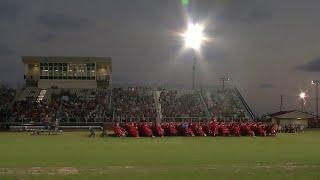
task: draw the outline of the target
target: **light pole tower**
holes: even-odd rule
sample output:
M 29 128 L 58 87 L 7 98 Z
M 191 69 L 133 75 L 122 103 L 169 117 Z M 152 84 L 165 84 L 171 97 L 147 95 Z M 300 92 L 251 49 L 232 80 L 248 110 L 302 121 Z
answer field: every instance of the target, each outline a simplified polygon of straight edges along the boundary
M 318 86 L 320 83 L 320 81 L 318 80 L 312 80 L 311 83 L 315 85 L 316 85 L 316 112 L 317 124 L 318 122 Z
M 283 99 L 284 95 L 281 94 L 280 97 L 280 111 L 278 112 L 282 112 L 283 106 Z
M 188 23 L 188 28 L 184 34 L 183 35 L 185 39 L 186 48 L 187 47 L 192 48 L 194 57 L 193 61 L 192 74 L 192 89 L 196 88 L 195 87 L 195 74 L 196 56 L 196 50 L 197 52 L 200 48 L 202 41 L 205 39 L 203 35 L 203 27 L 199 24 L 198 23 L 194 24 L 190 23 L 189 25 Z
M 192 75 L 192 88 L 194 91 L 195 87 L 195 70 L 196 58 L 194 54 L 193 62 Z
M 306 93 L 302 92 L 300 93 L 301 105 L 301 111 L 304 112 L 306 111 L 305 104 L 306 106 L 306 98 L 305 100 L 306 96 Z

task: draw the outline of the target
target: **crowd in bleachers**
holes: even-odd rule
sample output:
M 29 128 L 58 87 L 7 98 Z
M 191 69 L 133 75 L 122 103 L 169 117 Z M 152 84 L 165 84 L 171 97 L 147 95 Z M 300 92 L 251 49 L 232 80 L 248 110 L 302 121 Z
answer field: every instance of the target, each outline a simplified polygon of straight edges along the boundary
M 129 88 L 118 88 L 113 90 L 113 103 L 114 115 L 117 117 L 125 118 L 138 117 L 143 117 L 141 118 L 148 117 L 157 117 L 157 115 L 154 96 L 151 90 L 147 88 L 138 87 L 134 88 L 135 87 L 131 87 Z
M 62 101 L 62 110 L 63 112 L 62 117 L 69 118 L 88 118 L 86 119 L 95 118 L 106 118 L 108 111 L 109 106 L 108 102 L 108 92 L 104 90 L 99 91 L 97 90 L 92 90 L 94 91 L 90 91 L 90 97 L 88 98 L 80 97 L 76 97 L 67 101 L 65 100 Z
M 163 117 L 205 117 L 207 116 L 201 105 L 199 97 L 196 93 L 189 93 L 183 94 L 179 96 L 177 92 L 172 90 L 167 91 L 163 90 L 160 95 L 160 101 L 162 113 Z
M 157 118 L 163 117 L 162 122 L 179 121 L 188 121 L 199 122 L 206 121 L 209 116 L 216 116 L 218 121 L 232 121 L 228 124 L 218 124 L 222 131 L 232 127 L 239 127 L 232 123 L 240 119 L 242 122 L 246 120 L 247 116 L 241 102 L 236 95 L 231 89 L 212 91 L 204 92 L 206 91 L 178 91 L 162 89 L 155 89 L 139 87 L 121 88 L 117 88 L 112 91 L 104 89 L 61 89 L 57 88 L 48 90 L 47 98 L 37 101 L 37 95 L 42 90 L 38 88 L 25 88 L 21 92 L 4 86 L 0 86 L 0 121 L 10 117 L 8 120 L 12 122 L 54 122 L 56 119 L 65 120 L 61 122 L 99 122 L 106 121 L 112 114 L 116 120 L 127 121 L 137 121 L 142 122 L 153 121 Z M 277 126 L 280 132 L 289 133 L 302 132 L 306 127 L 305 125 L 291 124 L 281 126 Z M 168 122 L 163 124 L 156 124 L 150 127 L 153 131 L 162 127 L 166 133 L 172 130 Z M 253 128 L 256 133 L 266 128 L 266 124 L 260 124 L 254 123 L 249 126 L 242 126 Z M 198 124 L 190 124 L 191 130 L 199 130 L 199 124 L 205 131 L 206 127 L 206 123 Z M 147 129 L 146 125 L 139 125 L 140 131 Z M 175 127 L 182 124 L 178 123 L 173 126 Z M 110 111 L 112 107 L 114 112 Z M 128 126 L 127 129 L 133 129 Z M 247 129 L 248 133 L 252 132 Z
M 205 102 L 208 108 L 208 110 L 211 114 L 216 116 L 221 120 L 226 120 L 226 119 L 231 121 L 236 120 L 243 119 L 247 118 L 245 111 L 244 111 L 240 101 L 235 95 L 235 94 L 232 89 L 226 89 L 224 90 L 218 90 L 205 93 L 204 92 L 204 96 Z
M 59 102 L 57 101 L 52 101 L 49 103 L 43 102 L 45 101 L 39 102 L 27 100 L 23 100 L 19 101 L 15 101 L 12 107 L 11 118 L 16 122 L 40 122 L 51 121 L 51 119 L 55 118 L 55 113 L 57 110 L 59 106 Z
M 16 92 L 14 89 L 10 88 L 8 88 L 2 85 L 0 88 L 0 118 L 2 118 L 6 117 L 7 114 L 11 104 L 15 96 Z
M 11 121 L 20 122 L 43 122 L 47 119 L 64 118 L 64 123 L 71 119 L 76 119 L 75 122 L 79 119 L 85 119 L 85 121 L 94 122 L 89 119 L 98 119 L 103 121 L 112 115 L 115 117 L 121 117 L 122 121 L 127 120 L 136 121 L 138 118 L 140 122 L 152 121 L 158 118 L 164 121 L 188 121 L 188 118 L 193 118 L 192 121 L 201 121 L 211 116 L 216 116 L 219 121 L 237 121 L 241 118 L 241 122 L 248 119 L 246 112 L 236 94 L 230 89 L 211 91 L 181 91 L 161 89 L 154 89 L 142 87 L 116 88 L 111 91 L 104 89 L 67 89 L 55 88 L 48 89 L 46 97 L 42 101 L 37 101 L 37 94 L 42 90 L 39 88 L 26 88 L 19 92 L 17 97 L 14 96 L 17 94 L 15 90 L 1 86 L 0 89 L 0 113 L 6 112 L 10 112 Z M 292 127 L 288 125 L 287 127 L 282 127 L 282 132 L 298 132 L 299 126 Z M 32 98 L 25 98 L 31 94 Z M 2 118 L 10 116 L 1 115 Z M 14 98 L 16 99 L 14 103 L 12 102 Z
M 40 101 L 35 98 L 20 98 L 16 101 L 15 101 L 10 109 L 10 120 L 13 122 L 38 122 L 55 121 L 57 118 L 60 119 L 64 118 L 65 122 L 71 119 L 84 118 L 84 119 L 97 118 L 105 119 L 109 110 L 109 104 L 108 91 L 104 89 L 98 89 L 86 90 L 85 93 L 76 88 L 76 90 L 70 89 L 52 89 L 50 94 L 51 98 L 46 98 Z M 26 93 L 20 93 L 23 94 L 19 97 L 29 93 L 30 89 L 25 89 Z M 40 92 L 40 89 L 36 89 L 36 91 Z

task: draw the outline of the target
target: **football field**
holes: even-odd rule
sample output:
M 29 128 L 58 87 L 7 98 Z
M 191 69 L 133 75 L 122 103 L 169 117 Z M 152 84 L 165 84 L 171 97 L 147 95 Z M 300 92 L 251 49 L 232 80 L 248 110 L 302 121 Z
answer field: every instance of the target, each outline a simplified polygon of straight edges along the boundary
M 320 132 L 313 131 L 296 134 L 279 134 L 275 137 L 184 137 L 128 138 L 120 138 L 116 137 L 102 138 L 98 137 L 94 138 L 87 137 L 88 132 L 65 132 L 61 135 L 50 135 L 30 136 L 29 133 L 0 132 L 0 179 L 120 179 L 209 179 L 320 179 Z

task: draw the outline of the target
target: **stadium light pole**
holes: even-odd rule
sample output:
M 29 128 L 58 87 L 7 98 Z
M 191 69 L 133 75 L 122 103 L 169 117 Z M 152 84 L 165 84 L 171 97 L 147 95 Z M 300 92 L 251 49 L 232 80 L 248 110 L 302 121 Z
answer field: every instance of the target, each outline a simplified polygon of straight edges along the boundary
M 306 99 L 305 101 L 306 95 L 306 93 L 302 92 L 300 93 L 301 105 L 301 111 L 304 112 L 305 111 Z
M 184 36 L 185 40 L 185 45 L 193 50 L 194 57 L 193 61 L 192 74 L 192 89 L 196 88 L 195 87 L 195 73 L 196 55 L 196 50 L 197 52 L 200 48 L 201 44 L 204 39 L 203 30 L 203 26 L 197 23 L 193 24 L 194 23 L 189 23 L 186 31 L 183 36 Z
M 316 85 L 316 118 L 318 124 L 318 86 L 320 83 L 320 81 L 318 80 L 312 80 L 311 83 L 315 85 Z

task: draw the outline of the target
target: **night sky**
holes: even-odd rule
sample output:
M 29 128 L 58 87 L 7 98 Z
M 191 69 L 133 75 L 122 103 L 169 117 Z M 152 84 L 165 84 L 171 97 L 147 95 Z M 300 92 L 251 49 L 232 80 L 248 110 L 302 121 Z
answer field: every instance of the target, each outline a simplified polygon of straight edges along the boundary
M 219 77 L 228 77 L 232 80 L 230 87 L 236 85 L 254 111 L 260 114 L 279 110 L 280 94 L 284 94 L 284 110 L 300 109 L 299 93 L 305 90 L 307 94 L 307 110 L 315 113 L 315 88 L 311 83 L 311 79 L 319 79 L 320 63 L 320 0 L 225 0 L 190 0 L 189 5 L 183 6 L 180 0 L 97 0 L 93 1 L 83 0 L 0 0 L 0 82 L 10 82 L 14 83 L 23 82 L 23 67 L 20 56 L 25 55 L 52 56 L 111 56 L 113 60 L 113 80 L 118 83 L 175 84 L 191 86 L 193 52 L 189 49 L 184 48 L 184 40 L 176 34 L 184 31 L 189 21 L 199 22 L 205 24 L 205 33 L 211 40 L 205 43 L 197 55 L 196 80 L 197 86 L 220 85 Z

